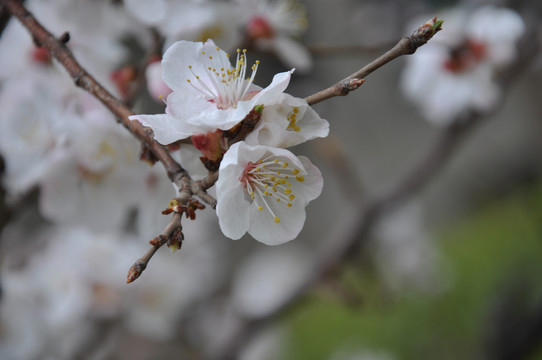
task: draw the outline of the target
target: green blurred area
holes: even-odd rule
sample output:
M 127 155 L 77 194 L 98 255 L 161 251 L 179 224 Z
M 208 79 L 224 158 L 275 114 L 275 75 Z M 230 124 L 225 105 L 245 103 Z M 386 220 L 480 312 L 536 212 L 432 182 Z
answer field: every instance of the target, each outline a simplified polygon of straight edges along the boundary
M 442 252 L 448 283 L 443 291 L 433 294 L 410 291 L 390 295 L 382 286 L 373 271 L 363 271 L 362 265 L 357 265 L 357 276 L 344 275 L 349 281 L 342 280 L 353 291 L 359 291 L 363 299 L 359 306 L 346 305 L 344 301 L 313 295 L 290 313 L 286 320 L 292 333 L 284 359 L 328 359 L 339 348 L 367 349 L 390 354 L 397 359 L 542 359 L 542 352 L 539 346 L 524 342 L 525 337 L 522 331 L 529 329 L 535 319 L 535 311 L 541 312 L 542 304 L 542 184 L 529 186 L 491 201 L 470 214 L 461 222 L 442 230 L 436 237 Z M 531 349 L 528 356 L 518 354 L 516 344 L 522 349 Z

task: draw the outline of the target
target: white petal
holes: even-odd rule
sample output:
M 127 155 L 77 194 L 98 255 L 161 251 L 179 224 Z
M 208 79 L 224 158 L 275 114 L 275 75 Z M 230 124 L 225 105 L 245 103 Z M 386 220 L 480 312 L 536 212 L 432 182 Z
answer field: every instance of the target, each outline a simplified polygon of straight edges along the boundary
M 238 147 L 236 143 L 225 154 L 220 166 L 219 174 L 219 178 L 216 184 L 217 202 L 216 212 L 219 219 L 219 224 L 224 235 L 232 239 L 237 240 L 245 234 L 249 227 L 249 213 L 248 211 L 250 204 L 245 198 L 245 194 L 243 186 L 239 178 L 245 166 L 239 164 L 239 158 Z
M 264 89 L 255 96 L 252 100 L 254 105 L 263 104 L 271 104 L 279 102 L 281 94 L 285 91 L 290 81 L 292 73 L 296 70 L 294 69 L 288 71 L 276 74 L 273 78 L 271 84 Z
M 275 53 L 282 62 L 288 67 L 293 67 L 302 73 L 307 73 L 312 69 L 313 63 L 312 58 L 308 50 L 300 43 L 291 39 L 291 38 L 284 36 L 280 36 L 273 39 L 275 40 L 273 46 Z
M 170 144 L 181 139 L 184 139 L 194 134 L 195 128 L 187 124 L 186 124 L 175 118 L 166 114 L 159 114 L 155 115 L 133 115 L 128 118 L 131 120 L 138 120 L 143 125 L 149 127 L 153 130 L 155 139 L 160 143 L 164 145 Z
M 264 107 L 262 118 L 255 129 L 248 135 L 245 141 L 249 144 L 254 145 L 259 144 L 268 146 L 285 148 L 293 146 L 318 137 L 326 137 L 329 133 L 329 123 L 323 119 L 302 99 L 294 97 L 288 94 L 282 94 L 282 101 L 278 104 Z M 292 115 L 294 106 L 297 110 L 295 125 L 299 127 L 300 131 L 296 131 L 289 127 L 290 123 L 288 117 Z
M 250 208 L 250 227 L 248 231 L 251 236 L 258 241 L 268 245 L 279 245 L 295 239 L 302 230 L 306 216 L 304 206 L 294 206 L 287 208 L 284 203 L 280 204 L 276 204 L 270 200 L 270 205 L 280 220 L 278 224 L 266 209 L 258 210 L 255 204 Z
M 202 50 L 203 44 L 198 42 L 182 41 L 178 41 L 168 48 L 164 54 L 162 62 L 162 75 L 165 83 L 173 90 L 186 87 L 187 80 L 193 77 L 188 67 L 189 65 L 193 66 L 193 70 L 203 72 L 202 66 L 197 59 Z

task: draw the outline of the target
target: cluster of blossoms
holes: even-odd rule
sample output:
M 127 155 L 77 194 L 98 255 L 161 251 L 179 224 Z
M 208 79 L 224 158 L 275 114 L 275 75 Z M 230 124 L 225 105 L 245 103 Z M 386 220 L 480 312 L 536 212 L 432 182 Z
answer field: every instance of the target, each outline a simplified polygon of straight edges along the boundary
M 516 43 L 525 31 L 525 26 L 521 17 L 514 10 L 485 6 L 474 10 L 466 8 L 455 8 L 441 15 L 445 20 L 446 31 L 442 31 L 435 35 L 430 44 L 421 48 L 412 56 L 408 58 L 401 85 L 406 96 L 420 107 L 421 111 L 428 120 L 437 124 L 447 125 L 469 110 L 488 111 L 496 106 L 500 98 L 501 90 L 495 79 L 499 71 L 514 59 Z
M 320 194 L 323 183 L 319 170 L 305 157 L 297 157 L 285 149 L 311 139 L 328 136 L 329 124 L 318 116 L 304 100 L 284 93 L 293 70 L 277 74 L 265 89 L 253 84 L 259 61 L 252 65 L 250 78 L 247 72 L 249 65 L 246 51 L 237 50 L 235 65 L 230 64 L 229 54 L 218 48 L 212 40 L 204 42 L 178 41 L 165 52 L 162 63 L 163 79 L 172 91 L 167 97 L 165 114 L 149 115 L 135 115 L 130 117 L 153 129 L 155 139 L 166 146 L 188 137 L 202 153 L 202 161 L 210 171 L 218 169 L 218 181 L 216 185 L 217 211 L 220 226 L 224 234 L 233 239 L 238 239 L 247 232 L 256 239 L 267 244 L 280 244 L 296 237 L 301 230 L 305 219 L 305 206 Z M 230 144 L 229 140 L 243 124 L 250 121 L 256 126 L 242 141 Z
M 43 354 L 57 358 L 75 358 L 77 347 L 85 348 L 102 321 L 115 319 L 142 336 L 160 340 L 170 338 L 182 312 L 213 290 L 228 259 L 214 257 L 221 245 L 214 243 L 211 250 L 203 243 L 216 220 L 199 215 L 194 232 L 182 230 L 195 239 L 194 252 L 185 244 L 182 261 L 164 258 L 157 261 L 156 274 L 130 292 L 120 288 L 130 264 L 148 248 L 146 241 L 161 233 L 170 219 L 160 213 L 176 193 L 160 165 L 152 167 L 139 159 L 141 144 L 94 98 L 78 88 L 46 50 L 33 42 L 27 31 L 14 17 L 2 33 L 0 46 L 0 153 L 4 166 L 1 179 L 9 205 L 36 206 L 42 218 L 23 225 L 15 221 L 7 227 L 21 227 L 16 234 L 5 228 L 1 242 L 17 239 L 12 251 L 29 246 L 33 249 L 24 253 L 24 266 L 2 261 L 2 286 L 4 293 L 0 358 L 31 358 Z M 274 53 L 283 63 L 306 71 L 312 65 L 307 51 L 297 40 L 306 27 L 303 8 L 292 1 L 143 1 L 29 0 L 24 3 L 42 24 L 57 36 L 67 32 L 66 45 L 83 67 L 116 97 L 137 105 L 152 103 L 155 108 L 163 106 L 162 96 L 167 96 L 167 115 L 152 120 L 157 138 L 166 145 L 190 136 L 197 148 L 170 146 L 171 154 L 195 178 L 206 174 L 200 155 L 224 174 L 217 187 L 219 219 L 226 235 L 238 239 L 246 230 L 265 243 L 275 244 L 295 238 L 303 226 L 305 204 L 319 195 L 323 184 L 318 170 L 307 160 L 282 149 L 327 134 L 327 125 L 304 101 L 283 93 L 292 71 L 279 74 L 265 90 L 253 84 L 257 63 L 248 82 L 247 53 L 239 52 L 236 68 L 217 45 L 177 41 L 182 39 L 205 40 L 212 36 L 219 45 L 230 50 L 240 46 Z M 242 142 L 230 145 L 226 139 L 249 114 L 258 121 L 255 130 Z M 175 44 L 164 58 L 165 83 L 162 76 L 161 42 L 165 49 Z M 169 274 L 186 274 L 189 268 L 193 275 L 176 279 L 173 287 Z M 54 333 L 70 337 L 68 350 Z M 148 56 L 143 61 L 133 55 L 143 48 Z M 275 226 L 268 233 L 257 221 Z M 138 101 L 149 94 L 159 102 Z M 32 226 L 39 235 L 27 242 Z M 113 254 L 124 254 L 119 261 L 112 260 Z M 172 127 L 160 132 L 160 125 Z M 208 50 L 211 59 L 200 53 Z M 129 296 L 134 302 L 120 301 Z M 227 176 L 238 176 L 233 183 Z M 72 331 L 84 327 L 85 333 Z M 236 202 L 241 196 L 246 204 Z M 89 319 L 97 320 L 94 328 Z M 24 296 L 30 303 L 19 301 Z M 34 286 L 37 278 L 42 286 Z M 44 348 L 54 353 L 42 353 Z
M 0 153 L 7 164 L 3 181 L 10 199 L 16 200 L 35 187 L 40 187 L 40 211 L 47 219 L 59 224 L 81 224 L 100 230 L 122 229 L 135 209 L 138 214 L 138 232 L 145 237 L 153 237 L 162 230 L 168 219 L 160 215 L 160 210 L 175 193 L 159 167 L 150 168 L 138 159 L 139 143 L 114 121 L 113 116 L 91 96 L 74 88 L 73 83 L 53 61 L 49 53 L 32 42 L 25 29 L 13 20 L 2 35 L 0 60 L 0 102 L 4 110 L 0 116 Z M 204 39 L 215 34 L 222 45 L 230 48 L 244 42 L 247 46 L 268 50 L 275 45 L 274 52 L 297 53 L 305 51 L 292 37 L 300 36 L 305 27 L 304 8 L 292 1 L 235 1 L 218 3 L 209 1 L 158 1 L 151 4 L 145 1 L 127 1 L 122 5 L 104 1 L 94 2 L 63 0 L 55 3 L 48 1 L 30 1 L 26 4 L 50 30 L 59 34 L 68 31 L 72 38 L 67 44 L 88 71 L 117 96 L 129 100 L 136 95 L 138 74 L 142 69 L 129 62 L 132 49 L 122 45 L 121 39 L 134 38 L 142 48 L 155 48 L 148 26 L 153 26 L 165 40 L 166 46 L 180 39 Z M 286 73 L 264 92 L 254 85 L 245 85 L 245 54 L 239 54 L 237 73 L 230 73 L 228 83 L 220 88 L 226 93 L 215 104 L 224 111 L 203 113 L 191 117 L 198 108 L 196 102 L 200 97 L 185 97 L 178 88 L 186 85 L 192 90 L 209 91 L 204 82 L 195 78 L 191 84 L 162 80 L 162 63 L 156 60 L 144 65 L 149 94 L 157 99 L 174 91 L 168 99 L 168 112 L 189 118 L 178 130 L 160 137 L 160 131 L 155 131 L 159 140 L 165 144 L 193 135 L 230 129 L 244 118 L 248 109 L 252 110 L 256 104 L 270 107 L 257 115 L 266 123 L 272 111 L 284 116 L 290 127 L 297 129 L 296 117 L 303 121 L 306 106 L 298 99 L 281 94 L 290 78 Z M 205 147 L 205 156 L 217 165 L 223 151 L 215 146 L 215 154 L 209 154 L 209 136 L 200 136 L 198 144 Z M 174 154 L 186 168 L 199 159 L 190 156 L 194 151 L 185 149 Z M 291 146 L 302 141 L 297 135 L 289 134 L 282 139 L 283 143 L 267 144 L 279 147 Z M 219 70 L 228 61 L 220 51 L 209 63 Z M 210 71 L 199 67 L 199 59 L 190 71 L 194 74 Z M 273 136 L 274 132 L 259 129 L 260 137 Z M 308 70 L 310 59 L 306 61 L 295 65 Z M 192 21 L 178 21 L 181 14 Z M 243 17 L 237 16 L 241 7 L 245 8 Z M 247 144 L 260 144 L 252 134 L 253 140 Z M 197 177 L 199 168 L 192 175 Z M 236 21 L 222 21 L 230 18 Z
M 2 65 L 0 102 L 3 110 L 0 116 L 0 153 L 7 164 L 3 182 L 10 199 L 16 201 L 37 186 L 40 190 L 40 212 L 45 218 L 59 225 L 81 224 L 100 231 L 122 229 L 134 209 L 139 212 L 138 230 L 144 236 L 150 236 L 164 226 L 166 221 L 149 213 L 155 211 L 159 213 L 160 203 L 174 195 L 174 190 L 158 169 L 153 169 L 138 160 L 139 142 L 117 123 L 108 110 L 89 94 L 75 88 L 66 73 L 54 63 L 46 50 L 35 45 L 25 29 L 18 22 L 12 21 L 2 36 L 0 61 Z M 65 1 L 60 7 L 71 15 L 64 16 L 57 6 L 40 2 L 28 2 L 31 9 L 43 15 L 41 21 L 59 32 L 68 30 L 73 38 L 69 45 L 76 56 L 83 59 L 83 63 L 107 87 L 114 91 L 116 87 L 113 78 L 117 65 L 129 52 L 114 41 L 125 34 L 136 34 L 138 30 L 130 24 L 129 17 L 118 9 L 104 3 L 89 4 Z M 84 21 L 90 12 L 95 15 L 103 24 L 91 32 Z M 115 23 L 109 17 L 110 11 L 117 15 Z M 81 6 L 85 12 L 78 11 Z

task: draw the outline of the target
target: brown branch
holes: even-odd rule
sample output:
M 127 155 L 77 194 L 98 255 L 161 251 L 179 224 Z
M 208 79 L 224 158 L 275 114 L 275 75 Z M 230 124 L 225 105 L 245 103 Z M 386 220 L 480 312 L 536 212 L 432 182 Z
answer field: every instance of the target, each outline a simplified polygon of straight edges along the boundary
M 3 4 L 0 4 L 0 37 L 7 26 L 8 23 L 11 18 L 11 13 L 7 10 Z
M 5 9 L 18 19 L 28 30 L 31 34 L 35 42 L 48 50 L 55 59 L 63 66 L 74 81 L 76 85 L 88 91 L 104 104 L 113 114 L 117 116 L 119 122 L 123 125 L 150 149 L 156 157 L 165 167 L 169 177 L 172 181 L 177 173 L 182 173 L 187 175 L 185 171 L 171 156 L 165 147 L 155 141 L 151 130 L 143 126 L 137 121 L 131 121 L 128 117 L 134 114 L 94 79 L 91 75 L 86 72 L 77 61 L 70 50 L 62 40 L 58 39 L 42 26 L 35 18 L 22 4 L 15 0 L 4 0 Z
M 192 188 L 193 194 L 201 199 L 206 203 L 210 205 L 215 210 L 218 201 L 205 191 L 214 185 L 218 179 L 218 171 L 214 171 L 216 172 L 211 172 L 203 179 L 195 182 Z
M 187 172 L 171 156 L 167 148 L 155 141 L 152 130 L 129 118 L 133 113 L 119 100 L 112 95 L 102 86 L 79 64 L 66 44 L 69 40 L 69 34 L 65 33 L 58 39 L 42 26 L 28 10 L 17 0 L 3 0 L 1 11 L 6 11 L 17 18 L 27 29 L 32 35 L 34 42 L 47 49 L 50 53 L 65 69 L 72 78 L 75 84 L 90 93 L 105 105 L 116 117 L 119 122 L 141 141 L 144 158 L 148 159 L 159 160 L 165 168 L 170 179 L 179 188 L 179 195 L 177 199 L 181 205 L 185 205 L 191 201 L 192 196 L 196 195 L 214 207 L 216 206 L 216 200 L 205 191 L 216 182 L 217 174 L 212 175 L 205 181 L 196 182 L 192 180 Z M 130 283 L 139 277 L 156 251 L 166 242 L 175 241 L 175 231 L 179 232 L 176 240 L 179 247 L 182 240 L 182 229 L 180 219 L 182 212 L 175 212 L 169 224 L 161 235 L 152 240 L 153 247 L 130 268 L 127 282 Z M 149 156 L 148 151 L 150 151 L 154 157 Z
M 137 259 L 129 270 L 126 283 L 130 283 L 136 280 L 142 273 L 146 269 L 147 265 L 150 260 L 154 255 L 158 249 L 168 242 L 168 240 L 177 229 L 182 229 L 181 221 L 182 217 L 182 213 L 174 213 L 169 223 L 161 234 L 155 238 L 150 242 L 152 246 L 141 258 Z
M 328 88 L 311 95 L 305 98 L 308 104 L 312 105 L 336 96 L 346 96 L 352 91 L 360 87 L 364 83 L 364 78 L 374 71 L 393 60 L 403 55 L 413 54 L 418 48 L 426 43 L 439 31 L 441 30 L 442 20 L 439 20 L 435 17 L 414 31 L 412 35 L 401 39 L 394 47 L 381 56 L 359 70 Z

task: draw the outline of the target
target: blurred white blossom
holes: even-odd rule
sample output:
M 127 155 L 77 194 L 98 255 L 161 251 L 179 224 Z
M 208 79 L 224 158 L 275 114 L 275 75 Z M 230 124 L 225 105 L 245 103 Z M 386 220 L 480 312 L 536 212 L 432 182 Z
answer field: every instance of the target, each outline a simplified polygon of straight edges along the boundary
M 511 9 L 497 8 L 489 5 L 472 10 L 461 7 L 455 8 L 441 14 L 444 21 L 443 30 L 436 34 L 429 44 L 418 49 L 414 55 L 408 57 L 401 84 L 404 94 L 419 107 L 426 118 L 435 124 L 446 125 L 469 110 L 488 111 L 497 105 L 501 92 L 494 79 L 499 70 L 514 58 L 516 43 L 526 29 L 521 17 Z
M 294 0 L 235 0 L 243 9 L 242 13 L 246 20 L 245 31 L 248 41 L 253 43 L 256 48 L 265 51 L 271 52 L 277 56 L 287 67 L 292 67 L 303 73 L 311 70 L 312 66 L 312 58 L 308 50 L 300 41 L 300 36 L 305 32 L 308 23 L 306 17 L 304 5 Z
M 287 299 L 290 294 L 304 282 L 311 270 L 313 264 L 309 251 L 299 245 L 296 247 L 280 248 L 252 253 L 239 268 L 235 277 L 233 292 L 233 305 L 237 313 L 245 317 L 252 318 L 264 317 L 277 309 Z

